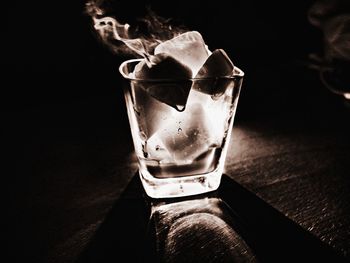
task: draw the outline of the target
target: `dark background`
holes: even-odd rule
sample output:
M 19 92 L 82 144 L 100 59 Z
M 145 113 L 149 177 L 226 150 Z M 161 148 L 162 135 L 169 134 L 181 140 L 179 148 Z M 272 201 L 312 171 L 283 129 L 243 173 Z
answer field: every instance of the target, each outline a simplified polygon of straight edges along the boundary
M 84 98 L 100 96 L 120 95 L 118 84 L 120 80 L 117 70 L 122 58 L 111 54 L 97 39 L 92 27 L 91 20 L 84 12 L 85 1 L 60 1 L 53 3 L 45 1 L 8 1 L 7 5 L 4 38 L 6 46 L 1 61 L 3 72 L 3 82 L 7 84 L 3 91 L 1 104 L 6 112 L 11 112 L 37 108 L 43 105 L 61 107 L 60 105 Z M 161 16 L 174 19 L 174 22 L 185 25 L 188 29 L 200 31 L 211 50 L 222 48 L 229 54 L 235 64 L 247 72 L 247 81 L 255 79 L 251 71 L 258 69 L 265 70 L 270 66 L 305 59 L 309 53 L 319 51 L 322 47 L 321 33 L 308 22 L 306 14 L 308 9 L 313 1 L 298 1 L 298 3 L 283 3 L 279 1 L 214 1 L 172 1 L 147 2 L 119 1 L 120 3 L 110 7 L 122 23 L 135 23 L 137 17 L 142 17 L 145 13 L 145 6 L 151 6 L 154 11 Z M 118 96 L 116 106 L 122 104 Z M 272 72 L 266 72 L 270 77 Z
M 135 164 L 130 164 L 132 147 L 118 67 L 125 58 L 111 53 L 96 37 L 90 18 L 84 13 L 85 1 L 29 1 L 20 0 L 6 2 L 5 23 L 2 27 L 2 41 L 5 47 L 0 61 L 2 70 L 1 109 L 4 135 L 5 167 L 2 176 L 7 204 L 5 232 L 8 246 L 7 251 L 15 262 L 25 259 L 26 262 L 70 262 L 88 241 L 96 228 L 135 172 Z M 311 53 L 322 54 L 323 40 L 321 32 L 310 24 L 307 18 L 308 9 L 314 1 L 182 1 L 120 1 L 115 10 L 121 22 L 134 23 L 138 17 L 145 14 L 145 6 L 151 4 L 152 9 L 159 15 L 172 18 L 189 29 L 199 31 L 211 50 L 222 47 L 229 55 L 235 64 L 246 73 L 236 118 L 235 125 L 250 124 L 262 134 L 266 132 L 272 135 L 281 131 L 290 134 L 296 133 L 301 143 L 305 143 L 310 137 L 313 145 L 332 145 L 342 162 L 337 169 L 343 177 L 334 183 L 333 194 L 338 194 L 338 185 L 345 194 L 349 181 L 345 177 L 349 156 L 343 154 L 349 147 L 349 141 L 337 140 L 336 136 L 347 134 L 331 127 L 349 118 L 348 111 L 342 99 L 329 92 L 320 82 L 317 71 L 309 68 Z M 329 227 L 336 232 L 325 239 L 344 254 L 349 252 L 348 236 L 349 214 L 348 200 L 340 199 L 342 205 L 343 225 Z M 257 164 L 251 171 L 274 170 L 275 164 L 271 159 L 271 168 Z M 278 200 L 278 193 L 268 190 L 265 195 L 266 199 Z M 331 122 L 313 122 L 317 115 Z M 294 136 L 284 147 L 294 147 Z M 291 210 L 304 202 L 299 199 L 297 204 L 290 203 Z M 120 171 L 130 171 L 130 177 L 121 176 Z M 323 130 L 321 135 L 313 139 L 317 129 Z M 274 142 L 273 136 L 265 138 L 267 144 Z M 256 139 L 253 144 L 264 147 L 260 140 Z M 311 211 L 311 215 L 320 212 L 322 208 Z M 338 219 L 330 217 L 330 224 Z M 310 131 L 303 138 L 304 130 Z M 292 160 L 288 166 L 294 168 Z

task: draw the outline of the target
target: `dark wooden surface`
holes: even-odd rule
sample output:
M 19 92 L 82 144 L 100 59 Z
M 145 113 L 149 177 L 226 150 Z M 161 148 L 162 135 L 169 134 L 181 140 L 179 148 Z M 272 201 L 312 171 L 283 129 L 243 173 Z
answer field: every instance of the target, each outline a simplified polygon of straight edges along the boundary
M 2 233 L 6 242 L 4 258 L 12 262 L 60 262 L 121 260 L 120 255 L 129 255 L 128 259 L 136 259 L 147 252 L 144 258 L 157 256 L 152 237 L 147 239 L 154 217 L 148 223 L 151 205 L 143 196 L 135 174 L 137 170 L 121 87 L 121 79 L 116 70 L 123 58 L 114 56 L 97 41 L 92 32 L 90 19 L 84 15 L 84 1 L 45 2 L 9 1 L 5 19 L 6 48 L 0 63 L 3 71 L 1 97 L 3 167 L 1 173 L 5 205 L 2 209 L 2 216 L 5 220 Z M 235 1 L 235 9 L 227 8 L 227 1 L 203 4 L 199 13 L 198 6 L 187 1 L 156 3 L 154 8 L 163 16 L 177 18 L 189 28 L 200 31 L 210 48 L 223 48 L 246 74 L 244 80 L 226 164 L 224 183 L 214 197 L 226 203 L 210 214 L 220 219 L 204 218 L 197 226 L 208 235 L 188 236 L 195 243 L 205 242 L 204 237 L 213 236 L 213 240 L 234 240 L 236 247 L 225 244 L 213 254 L 227 256 L 246 252 L 241 260 L 302 262 L 303 254 L 308 262 L 321 261 L 335 262 L 339 256 L 350 260 L 350 110 L 348 103 L 325 88 L 320 81 L 318 72 L 308 67 L 310 53 L 322 53 L 323 42 L 321 33 L 307 21 L 307 12 L 313 1 L 288 2 Z M 131 1 L 125 1 L 126 11 L 121 12 L 123 21 L 134 21 L 141 8 Z M 173 238 L 170 251 L 189 253 Z M 187 233 L 186 221 L 180 221 L 181 231 L 174 234 Z M 217 223 L 217 227 L 207 228 L 210 222 Z M 224 217 L 217 215 L 222 208 Z M 220 232 L 224 239 L 217 239 Z
M 120 197 L 113 206 L 87 246 L 78 258 L 78 263 L 99 262 L 116 262 L 120 261 L 137 262 L 345 262 L 344 257 L 326 244 L 240 185 L 226 175 L 222 177 L 222 183 L 217 191 L 207 194 L 192 197 L 172 199 L 152 200 L 145 197 L 139 178 L 136 174 Z

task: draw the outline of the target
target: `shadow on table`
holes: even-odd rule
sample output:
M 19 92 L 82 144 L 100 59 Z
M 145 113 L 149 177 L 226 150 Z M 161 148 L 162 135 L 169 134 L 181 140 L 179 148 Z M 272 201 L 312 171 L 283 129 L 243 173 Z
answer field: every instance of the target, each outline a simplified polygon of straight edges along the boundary
M 136 174 L 122 195 L 116 202 L 108 215 L 95 234 L 90 243 L 79 257 L 77 262 L 81 263 L 88 262 L 306 262 L 345 262 L 345 260 L 330 247 L 324 243 L 228 177 L 224 174 L 220 188 L 216 191 L 208 194 L 185 198 L 156 200 L 147 199 L 138 176 Z

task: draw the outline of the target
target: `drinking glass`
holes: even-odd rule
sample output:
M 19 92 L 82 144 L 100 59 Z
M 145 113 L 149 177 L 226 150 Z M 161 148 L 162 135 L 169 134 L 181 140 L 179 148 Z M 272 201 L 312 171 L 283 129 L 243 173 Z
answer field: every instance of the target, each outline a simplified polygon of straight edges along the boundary
M 216 77 L 181 79 L 140 79 L 133 76 L 134 67 L 142 60 L 134 59 L 123 62 L 119 69 L 125 80 L 124 93 L 133 142 L 138 161 L 140 178 L 147 195 L 153 198 L 164 198 L 194 195 L 216 190 L 219 186 L 224 167 L 236 109 L 244 74 L 239 68 L 235 67 L 231 75 L 223 77 Z

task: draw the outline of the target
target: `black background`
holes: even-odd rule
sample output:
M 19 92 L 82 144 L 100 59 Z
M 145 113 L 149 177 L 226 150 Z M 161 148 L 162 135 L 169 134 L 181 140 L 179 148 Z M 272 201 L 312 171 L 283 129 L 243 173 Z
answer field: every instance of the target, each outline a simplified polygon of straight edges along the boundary
M 49 108 L 72 102 L 77 99 L 116 95 L 116 106 L 122 104 L 118 87 L 120 79 L 117 69 L 123 58 L 112 54 L 108 49 L 99 42 L 92 27 L 91 19 L 84 12 L 85 1 L 12 1 L 7 3 L 5 30 L 3 40 L 6 45 L 1 62 L 3 70 L 3 81 L 6 85 L 2 92 L 2 106 L 6 112 L 20 111 L 48 105 Z M 135 23 L 137 18 L 145 15 L 145 6 L 151 6 L 154 11 L 161 16 L 174 19 L 175 23 L 183 24 L 190 30 L 196 30 L 200 32 L 211 50 L 222 48 L 228 53 L 234 63 L 246 71 L 246 81 L 254 81 L 256 70 L 264 71 L 271 66 L 279 65 L 306 58 L 309 53 L 322 50 L 322 34 L 307 21 L 307 11 L 313 1 L 300 1 L 287 3 L 280 1 L 220 1 L 206 1 L 112 1 L 115 5 L 109 4 L 110 8 L 122 23 Z M 270 78 L 275 72 L 265 72 Z M 256 91 L 260 95 L 264 96 L 264 92 Z

